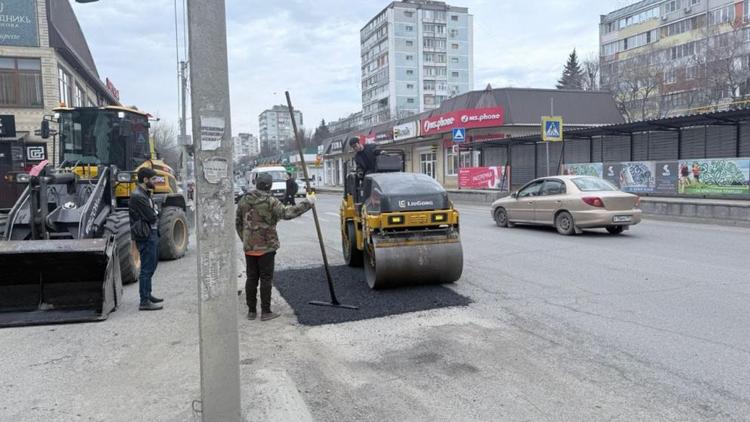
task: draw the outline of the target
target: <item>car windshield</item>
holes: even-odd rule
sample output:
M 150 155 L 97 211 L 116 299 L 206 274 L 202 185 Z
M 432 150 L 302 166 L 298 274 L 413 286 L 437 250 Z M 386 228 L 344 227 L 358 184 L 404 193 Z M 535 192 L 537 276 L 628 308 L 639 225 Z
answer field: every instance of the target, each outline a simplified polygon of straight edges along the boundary
M 268 171 L 259 171 L 259 173 L 266 173 L 271 175 L 274 182 L 283 182 L 287 180 L 287 176 L 286 172 L 278 170 L 270 170 Z
M 599 178 L 591 177 L 580 177 L 572 179 L 572 180 L 579 190 L 584 192 L 601 191 L 615 191 L 618 189 L 616 187 L 607 181 Z

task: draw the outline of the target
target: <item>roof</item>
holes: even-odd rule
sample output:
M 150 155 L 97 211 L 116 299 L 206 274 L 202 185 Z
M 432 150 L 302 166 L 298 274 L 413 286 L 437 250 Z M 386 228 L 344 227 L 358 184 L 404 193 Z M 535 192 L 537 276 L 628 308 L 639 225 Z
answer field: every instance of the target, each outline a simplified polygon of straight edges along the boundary
M 603 125 L 564 131 L 564 139 L 585 139 L 604 136 L 628 136 L 635 133 L 666 131 L 677 131 L 683 128 L 700 126 L 725 125 L 737 125 L 746 121 L 750 121 L 750 109 L 732 110 L 708 113 L 690 114 L 661 119 L 654 119 L 627 123 Z M 541 134 L 510 138 L 503 140 L 482 142 L 482 145 L 504 144 L 511 143 L 534 143 L 541 140 Z
M 597 125 L 612 123 L 624 123 L 623 119 L 610 92 L 604 91 L 591 91 L 523 88 L 501 88 L 495 89 L 469 92 L 443 101 L 440 107 L 428 113 L 427 116 L 434 116 L 457 110 L 476 108 L 487 108 L 501 106 L 505 111 L 505 125 L 539 125 L 541 116 L 546 115 L 553 115 L 562 116 L 566 125 L 582 126 Z
M 49 26 L 49 38 L 50 46 L 60 52 L 64 57 L 97 91 L 108 99 L 110 103 L 119 104 L 117 100 L 109 91 L 99 78 L 99 74 L 89 47 L 73 10 L 70 5 L 68 0 L 46 0 L 48 22 Z

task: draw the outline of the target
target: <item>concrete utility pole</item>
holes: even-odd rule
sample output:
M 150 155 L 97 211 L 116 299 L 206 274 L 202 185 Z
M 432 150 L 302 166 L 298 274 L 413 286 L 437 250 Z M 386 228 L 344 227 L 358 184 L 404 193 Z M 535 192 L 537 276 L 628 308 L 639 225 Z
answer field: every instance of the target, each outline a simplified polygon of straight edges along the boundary
M 182 188 L 185 195 L 187 195 L 188 189 L 188 180 L 189 176 L 188 171 L 188 158 L 189 156 L 188 145 L 186 141 L 187 135 L 186 109 L 187 85 L 187 61 L 180 61 L 180 68 L 181 100 L 180 133 L 179 133 L 182 156 L 181 164 Z
M 200 341 L 201 409 L 203 422 L 241 421 L 241 411 L 237 310 L 236 261 L 234 252 L 235 234 L 233 207 L 233 174 L 225 12 L 225 0 L 188 0 L 189 55 L 196 185 L 196 227 L 198 250 L 199 327 Z

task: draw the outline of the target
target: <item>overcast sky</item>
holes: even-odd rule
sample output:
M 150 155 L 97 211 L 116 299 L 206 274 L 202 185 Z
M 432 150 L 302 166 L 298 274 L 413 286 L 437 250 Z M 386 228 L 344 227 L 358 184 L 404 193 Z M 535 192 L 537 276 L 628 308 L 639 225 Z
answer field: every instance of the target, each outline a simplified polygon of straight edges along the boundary
M 384 0 L 227 0 L 229 64 L 233 134 L 248 132 L 258 135 L 258 114 L 273 105 L 284 103 L 283 92 L 289 90 L 296 109 L 303 111 L 305 127 L 312 130 L 323 119 L 334 120 L 361 109 L 359 29 L 390 3 Z M 569 53 L 575 48 L 583 58 L 597 53 L 599 16 L 634 2 L 625 0 L 457 0 L 454 5 L 467 7 L 474 18 L 474 89 L 482 89 L 489 83 L 494 87 L 514 86 L 519 87 L 553 88 Z M 127 105 L 135 105 L 171 123 L 178 122 L 174 0 L 103 0 L 96 3 L 82 4 L 72 3 L 97 65 L 101 78 L 109 77 L 119 89 L 122 102 Z M 182 27 L 182 0 L 177 0 L 180 31 Z M 180 57 L 182 57 L 182 35 L 180 35 Z

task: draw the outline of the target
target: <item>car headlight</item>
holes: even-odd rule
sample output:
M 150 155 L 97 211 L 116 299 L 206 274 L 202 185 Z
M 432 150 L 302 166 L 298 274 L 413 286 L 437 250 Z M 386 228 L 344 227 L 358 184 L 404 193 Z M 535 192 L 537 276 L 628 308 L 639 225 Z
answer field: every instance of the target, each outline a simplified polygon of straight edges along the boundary
M 132 178 L 132 173 L 126 172 L 120 172 L 117 174 L 116 181 L 126 183 L 131 182 Z
M 31 176 L 29 174 L 25 173 L 18 173 L 16 176 L 16 182 L 19 183 L 29 183 L 30 181 Z

